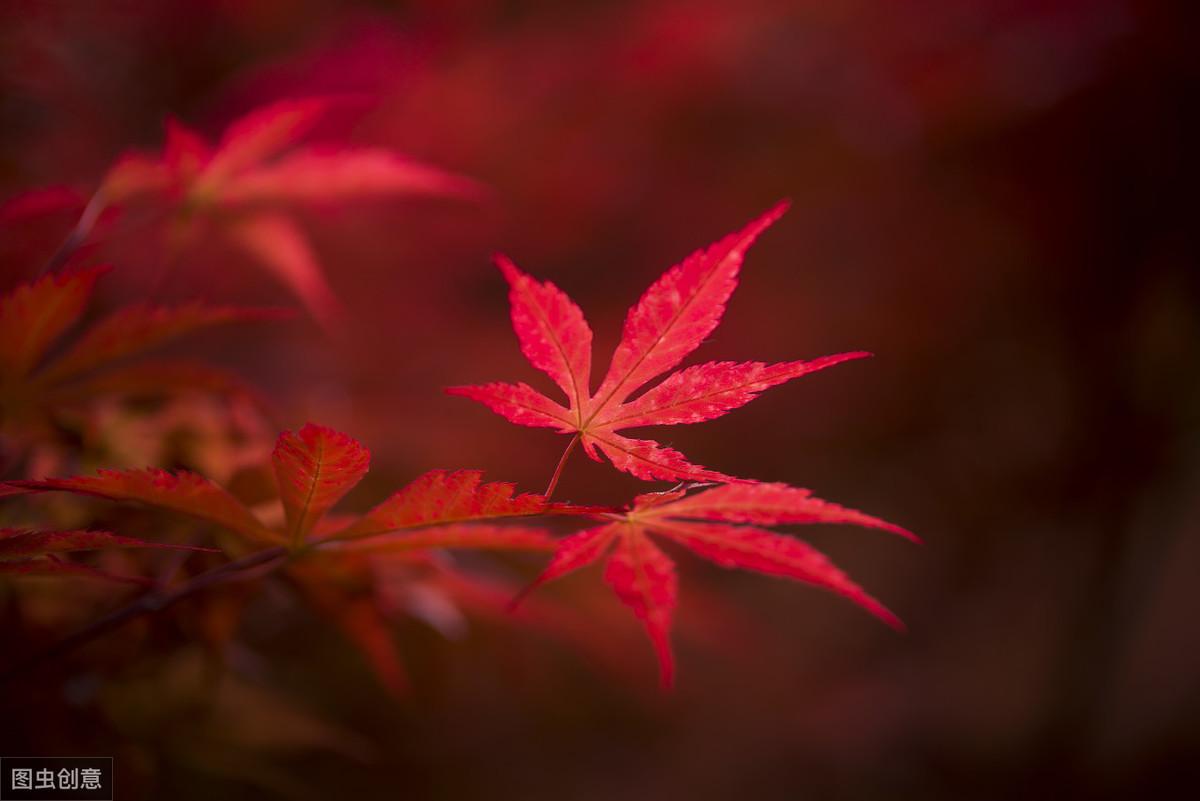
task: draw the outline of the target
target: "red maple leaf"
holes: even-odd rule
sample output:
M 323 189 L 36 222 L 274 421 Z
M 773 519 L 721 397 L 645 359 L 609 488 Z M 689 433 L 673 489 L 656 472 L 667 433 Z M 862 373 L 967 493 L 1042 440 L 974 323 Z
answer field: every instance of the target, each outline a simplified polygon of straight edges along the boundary
M 268 525 L 225 489 L 195 473 L 158 470 L 101 470 L 97 475 L 7 482 L 0 495 L 61 491 L 144 505 L 186 515 L 218 526 L 238 537 L 238 547 L 286 546 L 293 554 L 285 568 L 308 600 L 333 621 L 364 654 L 384 686 L 397 693 L 403 685 L 403 672 L 387 617 L 369 583 L 370 561 L 374 554 L 419 559 L 438 549 L 554 551 L 554 540 L 546 529 L 524 525 L 496 525 L 493 521 L 549 515 L 597 514 L 603 509 L 548 502 L 542 495 L 516 494 L 512 484 L 501 482 L 483 483 L 480 470 L 433 470 L 419 477 L 362 516 L 340 517 L 329 514 L 335 504 L 359 483 L 369 468 L 370 452 L 355 439 L 323 426 L 308 424 L 297 431 L 280 434 L 272 459 L 285 521 L 283 529 Z
M 154 468 L 100 471 L 94 476 L 9 481 L 3 494 L 60 491 L 152 506 L 213 523 L 254 544 L 287 544 L 296 550 L 319 545 L 324 551 L 419 550 L 448 547 L 548 550 L 554 543 L 545 530 L 479 524 L 485 521 L 556 514 L 575 515 L 600 513 L 604 508 L 550 502 L 538 494 L 514 494 L 514 485 L 504 482 L 483 483 L 481 470 L 435 470 L 422 475 L 364 515 L 341 519 L 328 514 L 332 507 L 363 478 L 369 466 L 370 452 L 357 440 L 327 427 L 310 423 L 295 432 L 282 432 L 271 457 L 286 521 L 284 531 L 265 524 L 235 496 L 203 476 L 187 471 L 171 472 Z
M 673 561 L 652 541 L 651 536 L 669 540 L 723 567 L 744 569 L 812 584 L 850 599 L 895 628 L 904 628 L 898 618 L 811 546 L 795 538 L 758 527 L 775 524 L 844 523 L 886 530 L 916 541 L 916 537 L 904 529 L 880 519 L 818 499 L 807 490 L 780 484 L 728 484 L 689 495 L 683 490 L 640 495 L 623 515 L 606 515 L 612 521 L 562 539 L 550 564 L 523 594 L 609 555 L 603 576 L 616 595 L 642 621 L 659 658 L 663 685 L 672 685 L 675 665 L 668 637 L 677 600 L 677 579 Z
M 84 564 L 63 559 L 61 555 L 66 553 L 118 548 L 159 549 L 216 552 L 209 548 L 151 542 L 101 531 L 84 530 L 54 531 L 0 528 L 0 574 L 21 575 L 74 575 L 135 583 L 145 583 L 140 577 L 121 576 Z
M 645 426 L 695 423 L 716 418 L 749 402 L 765 389 L 844 361 L 869 356 L 864 352 L 850 352 L 811 360 L 767 364 L 760 362 L 709 362 L 674 372 L 652 389 L 631 400 L 631 396 L 651 380 L 678 365 L 717 327 L 734 288 L 746 249 L 788 208 L 784 201 L 737 232 L 692 255 L 668 271 L 648 289 L 626 317 L 622 339 L 596 392 L 591 391 L 592 332 L 578 306 L 551 282 L 537 282 L 501 255 L 495 261 L 510 285 L 511 318 L 524 355 L 532 365 L 550 376 L 569 398 L 566 407 L 526 384 L 495 383 L 448 388 L 447 392 L 476 400 L 518 425 L 551 428 L 572 437 L 546 494 L 551 494 L 567 456 L 578 441 L 594 461 L 603 453 L 615 467 L 644 480 L 738 481 L 742 480 L 690 463 L 681 453 L 652 440 L 632 439 L 617 433 L 624 429 Z
M 305 236 L 286 211 L 296 204 L 342 202 L 363 199 L 410 195 L 471 197 L 479 194 L 479 186 L 468 179 L 431 167 L 385 149 L 297 147 L 297 143 L 326 115 L 332 104 L 327 98 L 280 101 L 254 111 L 230 124 L 215 147 L 177 120 L 167 119 L 165 146 L 160 154 L 131 153 L 122 157 L 107 174 L 78 228 L 84 230 L 105 206 L 149 200 L 169 209 L 168 238 L 175 249 L 199 236 L 206 225 L 219 236 L 248 253 L 291 290 L 318 320 L 328 324 L 342 311 Z
M 203 329 L 235 322 L 274 319 L 288 315 L 286 310 L 207 305 L 196 301 L 168 308 L 141 304 L 122 308 L 86 327 L 75 340 L 51 353 L 61 340 L 83 317 L 97 281 L 109 268 L 93 267 L 85 269 L 51 274 L 23 283 L 0 295 L 0 432 L 22 448 L 44 431 L 51 431 L 59 411 L 81 402 L 86 403 L 106 395 L 197 389 L 256 397 L 237 377 L 214 368 L 181 361 L 125 362 L 129 358 L 174 339 Z
M 172 472 L 154 468 L 118 470 L 100 469 L 96 475 L 12 481 L 6 485 L 19 492 L 45 492 L 58 491 L 122 502 L 130 502 L 190 516 L 219 526 L 249 543 L 259 545 L 283 543 L 283 536 L 267 527 L 232 494 L 203 476 L 187 471 Z

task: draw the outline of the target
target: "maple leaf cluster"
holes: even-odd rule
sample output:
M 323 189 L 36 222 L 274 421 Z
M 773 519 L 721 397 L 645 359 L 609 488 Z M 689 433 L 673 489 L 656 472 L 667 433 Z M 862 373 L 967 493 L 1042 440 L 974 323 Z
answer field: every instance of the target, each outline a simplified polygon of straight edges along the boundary
M 687 489 L 640 495 L 613 521 L 563 539 L 535 587 L 608 556 L 604 576 L 615 595 L 642 621 L 659 657 L 663 684 L 672 684 L 675 667 L 668 636 L 677 599 L 675 564 L 647 535 L 668 539 L 723 567 L 741 568 L 809 583 L 847 597 L 897 629 L 903 627 L 898 618 L 814 549 L 798 540 L 745 524 L 844 523 L 887 530 L 915 541 L 915 536 L 897 525 L 813 497 L 808 490 L 734 477 L 691 463 L 680 452 L 654 441 L 628 438 L 616 432 L 627 428 L 704 422 L 745 405 L 768 388 L 839 363 L 871 355 L 861 351 L 791 362 L 710 362 L 677 370 L 638 397 L 632 397 L 651 380 L 675 368 L 718 326 L 736 284 L 746 250 L 788 207 L 784 201 L 735 233 L 687 257 L 657 280 L 630 310 L 606 375 L 594 393 L 590 390 L 592 332 L 577 304 L 550 282 L 540 283 L 520 271 L 506 256 L 496 256 L 496 264 L 509 284 L 513 326 L 528 362 L 548 375 L 567 395 L 566 407 L 526 384 L 495 383 L 450 388 L 448 392 L 478 401 L 515 424 L 550 428 L 572 436 L 546 493 L 552 494 L 566 460 L 577 441 L 596 462 L 604 455 L 614 467 L 641 479 L 723 483 L 690 495 Z
M 818 499 L 809 490 L 737 477 L 698 465 L 666 444 L 625 435 L 627 429 L 704 422 L 743 406 L 774 385 L 870 354 L 860 351 L 780 363 L 717 361 L 677 369 L 715 329 L 736 286 L 747 250 L 787 209 L 783 202 L 741 229 L 694 253 L 662 275 L 631 308 L 607 371 L 592 391 L 592 331 L 579 307 L 553 283 L 534 280 L 503 255 L 495 261 L 509 288 L 512 323 L 524 356 L 563 391 L 563 403 L 522 382 L 451 387 L 448 393 L 476 400 L 517 425 L 550 428 L 570 438 L 544 494 L 518 493 L 511 483 L 485 481 L 477 470 L 436 470 L 423 474 L 362 515 L 334 511 L 370 470 L 370 451 L 350 435 L 313 423 L 280 434 L 268 456 L 254 466 L 265 490 L 254 498 L 192 470 L 149 466 L 52 479 L 38 471 L 37 447 L 58 438 L 68 418 L 108 395 L 195 390 L 222 395 L 252 392 L 238 378 L 198 362 L 129 360 L 155 345 L 210 326 L 280 317 L 279 310 L 190 303 L 172 307 L 131 305 L 98 320 L 66 345 L 59 340 L 81 320 L 103 268 L 61 270 L 21 284 L 0 297 L 0 426 L 10 478 L 0 489 L 11 505 L 24 498 L 27 518 L 47 511 L 37 498 L 56 492 L 145 507 L 200 523 L 205 539 L 160 542 L 74 526 L 40 525 L 30 518 L 0 529 L 0 574 L 77 576 L 146 585 L 145 593 L 105 623 L 154 612 L 220 585 L 228 592 L 206 595 L 204 632 L 218 649 L 233 636 L 240 609 L 252 599 L 257 582 L 278 575 L 363 652 L 383 686 L 399 694 L 408 682 L 391 624 L 404 588 L 428 586 L 469 606 L 496 608 L 497 586 L 440 558 L 444 549 L 549 553 L 549 562 L 523 593 L 508 592 L 514 609 L 532 590 L 603 559 L 606 584 L 641 622 L 656 652 L 664 686 L 675 679 L 670 633 L 678 598 L 675 564 L 658 543 L 672 543 L 718 565 L 804 582 L 847 598 L 895 628 L 900 620 L 813 547 L 770 526 L 837 522 L 915 536 L 874 516 Z M 337 300 L 283 205 L 402 193 L 471 194 L 473 182 L 377 149 L 327 151 L 295 146 L 327 110 L 327 99 L 278 103 L 233 122 L 216 147 L 173 120 L 161 155 L 127 154 L 110 170 L 64 248 L 79 248 L 107 206 L 152 201 L 164 213 L 176 246 L 184 248 L 201 222 L 259 255 L 317 318 L 328 324 L 337 318 Z M 551 501 L 574 447 L 640 480 L 676 482 L 673 489 L 639 494 L 623 509 Z M 68 554 L 121 550 L 172 551 L 195 563 L 187 579 L 156 581 L 69 558 Z M 560 537 L 562 525 L 581 520 L 591 524 Z M 554 619 L 534 609 L 531 619 Z
M 0 438 L 7 461 L 15 461 L 58 435 L 82 409 L 106 397 L 200 391 L 258 399 L 257 393 L 236 375 L 206 363 L 180 359 L 134 359 L 149 350 L 203 329 L 240 322 L 272 320 L 291 316 L 289 310 L 245 307 L 192 302 L 174 306 L 136 304 L 121 308 L 86 327 L 74 340 L 62 348 L 60 340 L 81 322 L 98 280 L 108 271 L 109 267 L 95 267 L 70 272 L 49 274 L 19 286 L 0 297 Z
M 202 240 L 214 239 L 246 254 L 288 288 L 320 323 L 334 328 L 345 311 L 294 214 L 309 205 L 329 205 L 391 197 L 422 197 L 477 198 L 483 190 L 476 182 L 384 148 L 300 145 L 335 106 L 349 103 L 332 97 L 277 101 L 231 122 L 215 145 L 176 118 L 167 119 L 164 145 L 159 153 L 130 152 L 120 157 L 100 182 L 55 261 L 64 260 L 99 228 L 112 238 L 119 218 L 141 210 L 124 234 L 144 239 L 148 227 L 165 241 L 164 261 L 169 263 Z M 31 193 L 8 203 L 13 213 L 30 206 L 70 204 L 76 194 L 57 188 Z
M 323 426 L 309 424 L 294 432 L 282 433 L 270 458 L 285 515 L 281 526 L 269 525 L 229 491 L 196 473 L 155 469 L 103 470 L 93 476 L 12 481 L 7 484 L 9 494 L 64 492 L 145 506 L 188 516 L 213 525 L 231 535 L 230 553 L 267 554 L 281 560 L 291 552 L 284 569 L 314 606 L 333 619 L 367 654 L 383 685 L 398 693 L 404 686 L 402 665 L 378 602 L 338 586 L 346 583 L 346 574 L 363 577 L 373 569 L 372 557 L 403 558 L 411 564 L 432 568 L 431 552 L 442 549 L 505 550 L 543 552 L 553 550 L 553 540 L 543 528 L 485 522 L 553 514 L 577 514 L 589 511 L 586 507 L 550 503 L 542 495 L 514 494 L 513 484 L 482 482 L 482 472 L 434 470 L 421 476 L 360 517 L 333 517 L 328 512 L 366 475 L 371 455 L 357 440 Z M 111 547 L 183 547 L 146 543 L 101 532 L 45 532 L 14 532 L 0 542 L 0 572 L 75 572 L 106 577 L 102 572 L 62 560 L 48 561 L 60 552 Z M 41 559 L 9 560 L 32 555 Z

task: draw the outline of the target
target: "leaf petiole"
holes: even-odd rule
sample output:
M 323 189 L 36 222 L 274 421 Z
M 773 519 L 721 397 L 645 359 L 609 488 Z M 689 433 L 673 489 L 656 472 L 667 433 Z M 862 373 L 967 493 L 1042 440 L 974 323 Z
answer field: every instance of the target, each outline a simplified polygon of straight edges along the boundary
M 556 488 L 561 476 L 568 458 L 578 442 L 581 435 L 578 431 L 572 437 L 559 460 L 548 486 L 544 494 L 545 501 L 548 501 Z

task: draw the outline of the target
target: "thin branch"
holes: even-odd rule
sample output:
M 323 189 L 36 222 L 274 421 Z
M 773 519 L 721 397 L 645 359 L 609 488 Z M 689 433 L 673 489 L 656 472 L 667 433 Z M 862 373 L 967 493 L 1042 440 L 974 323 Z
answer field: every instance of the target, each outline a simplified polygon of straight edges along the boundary
M 259 551 L 200 574 L 170 590 L 156 590 L 141 596 L 131 603 L 100 618 L 42 651 L 36 653 L 4 670 L 0 675 L 0 685 L 54 659 L 64 655 L 100 636 L 118 628 L 133 619 L 164 610 L 177 602 L 217 584 L 259 575 L 262 568 L 289 555 L 285 547 L 276 547 Z
M 78 221 L 55 252 L 43 267 L 39 274 L 43 274 L 55 272 L 65 264 L 78 248 L 86 242 L 100 216 L 107 204 L 102 191 L 97 191 L 91 198 L 85 207 Z
M 568 458 L 575 446 L 580 440 L 580 433 L 576 433 L 571 439 L 564 451 L 558 463 L 547 488 L 544 494 L 545 499 L 548 501 L 556 488 L 561 476 Z

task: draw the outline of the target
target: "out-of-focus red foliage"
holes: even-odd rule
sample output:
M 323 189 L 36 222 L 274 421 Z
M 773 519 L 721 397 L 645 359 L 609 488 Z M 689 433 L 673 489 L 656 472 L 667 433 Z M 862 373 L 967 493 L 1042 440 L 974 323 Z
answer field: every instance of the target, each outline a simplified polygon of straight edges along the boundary
M 0 534 L 0 573 L 23 576 L 36 575 L 77 575 L 137 582 L 136 577 L 117 576 L 82 564 L 62 560 L 60 554 L 109 548 L 157 548 L 187 550 L 213 550 L 188 546 L 151 542 L 101 531 L 36 531 L 1 529 Z
M 298 197 L 255 211 L 250 226 L 172 227 L 161 199 L 100 213 L 68 267 L 112 263 L 82 324 L 131 305 L 292 306 L 295 293 L 262 268 L 273 255 L 296 276 L 320 274 L 347 313 L 324 331 L 310 320 L 223 327 L 165 344 L 164 362 L 136 360 L 95 372 L 86 395 L 68 398 L 4 479 L 156 466 L 211 477 L 272 531 L 286 530 L 268 458 L 277 432 L 317 418 L 372 443 L 373 468 L 341 503 L 356 511 L 430 468 L 475 468 L 541 489 L 564 446 L 557 434 L 499 425 L 441 395 L 441 387 L 521 373 L 489 255 L 505 251 L 587 307 L 599 353 L 615 348 L 629 298 L 692 249 L 786 195 L 794 206 L 761 242 L 722 325 L 703 346 L 715 362 L 859 349 L 877 354 L 868 368 L 833 371 L 765 393 L 746 412 L 671 430 L 662 443 L 735 475 L 805 486 L 912 526 L 928 543 L 920 551 L 812 528 L 811 541 L 896 609 L 911 630 L 899 638 L 831 599 L 681 561 L 675 645 L 686 676 L 670 699 L 646 698 L 647 653 L 625 609 L 588 580 L 553 582 L 511 618 L 502 609 L 534 565 L 502 554 L 347 554 L 303 586 L 336 587 L 344 609 L 376 609 L 325 625 L 314 593 L 258 591 L 252 579 L 142 618 L 28 679 L 3 686 L 4 753 L 113 753 L 124 793 L 175 799 L 303 794 L 522 798 L 917 798 L 1174 796 L 1197 779 L 1195 586 L 1200 388 L 1200 308 L 1187 99 L 1196 78 L 1190 6 L 1165 0 L 1025 0 L 1003 4 L 678 0 L 519 4 L 486 0 L 392 3 L 194 0 L 108 4 L 15 1 L 0 7 L 0 276 L 9 291 L 50 263 L 122 153 L 158 153 L 165 118 L 185 119 L 207 146 L 254 108 L 324 97 L 337 100 L 303 144 L 263 167 L 268 180 L 283 164 Z M 144 590 L 110 582 L 27 578 L 0 596 L 6 641 L 44 647 Z M 157 542 L 202 544 L 202 522 L 57 493 L 3 499 L 0 526 L 72 532 L 90 527 Z M 349 150 L 375 174 L 377 153 L 398 153 L 487 187 L 472 203 L 384 196 L 312 165 Z M 77 565 L 167 585 L 193 579 L 227 556 L 107 549 L 71 556 Z M 564 472 L 555 497 L 616 508 L 645 485 L 583 459 Z M 375 672 L 409 700 L 394 701 L 362 672 L 362 652 L 375 653 Z M 355 186 L 355 202 L 311 202 L 313 193 L 346 186 Z M 168 263 L 171 231 L 192 231 L 189 245 Z M 3 417 L 5 439 L 35 430 Z M 384 647 L 402 645 L 403 674 Z
M 85 437 L 107 400 L 143 395 L 171 396 L 195 391 L 250 398 L 257 395 L 232 374 L 210 366 L 175 360 L 127 362 L 130 357 L 202 329 L 231 323 L 286 317 L 279 310 L 206 304 L 195 301 L 170 308 L 140 303 L 126 306 L 91 324 L 70 344 L 51 353 L 62 337 L 82 320 L 98 279 L 110 269 L 104 266 L 50 274 L 18 285 L 0 296 L 0 461 L 8 472 L 31 474 L 35 465 L 42 466 L 74 435 Z
M 598 509 L 550 503 L 540 495 L 513 495 L 512 484 L 481 484 L 478 471 L 433 471 L 418 479 L 361 518 L 339 518 L 330 511 L 366 475 L 371 455 L 359 441 L 323 426 L 308 424 L 298 431 L 281 433 L 270 459 L 278 497 L 267 522 L 227 490 L 194 473 L 157 470 L 102 470 L 97 476 L 10 481 L 4 486 L 5 494 L 60 492 L 136 503 L 214 524 L 235 539 L 218 538 L 231 560 L 182 583 L 145 595 L 75 637 L 104 634 L 109 621 L 156 613 L 203 590 L 219 593 L 225 584 L 254 581 L 281 569 L 320 612 L 334 621 L 367 658 L 384 688 L 400 697 L 407 686 L 393 631 L 387 622 L 387 582 L 378 575 L 372 557 L 383 554 L 385 566 L 406 558 L 414 568 L 435 564 L 433 555 L 445 549 L 548 551 L 555 546 L 544 528 L 480 524 L 484 521 L 549 514 L 564 515 L 595 514 Z M 152 544 L 103 532 L 26 532 L 6 529 L 0 543 L 3 571 L 20 575 L 67 573 L 122 578 L 79 564 L 63 562 L 55 554 L 65 551 L 138 546 L 219 552 L 214 549 Z M 226 647 L 235 630 L 224 618 L 243 609 L 252 597 L 236 591 L 212 605 L 204 629 L 211 646 Z M 36 652 L 1 677 L 9 682 L 43 661 Z M 459 588 L 470 585 L 468 575 L 457 576 Z M 450 605 L 450 595 L 442 594 L 442 603 Z M 393 571 L 390 584 L 400 581 Z
M 101 470 L 97 476 L 9 481 L 1 495 L 54 491 L 144 504 L 214 524 L 243 542 L 226 548 L 235 559 L 158 596 L 148 595 L 68 639 L 47 655 L 105 632 L 110 625 L 163 609 L 211 586 L 289 568 L 317 607 L 336 620 L 368 657 L 383 685 L 399 696 L 406 684 L 363 554 L 396 553 L 425 558 L 428 551 L 455 548 L 487 550 L 555 550 L 555 558 L 534 586 L 589 564 L 613 549 L 605 574 L 614 591 L 644 623 L 658 654 L 664 687 L 674 683 L 674 661 L 668 635 L 677 600 L 675 565 L 645 537 L 650 532 L 669 538 L 725 566 L 741 566 L 812 583 L 850 597 L 898 629 L 900 620 L 807 545 L 762 530 L 686 522 L 691 518 L 741 522 L 853 522 L 910 534 L 891 524 L 811 498 L 808 491 L 735 479 L 687 465 L 675 451 L 616 437 L 615 428 L 651 423 L 691 422 L 722 414 L 753 399 L 755 392 L 770 387 L 761 364 L 710 363 L 699 367 L 701 378 L 724 373 L 717 381 L 691 380 L 694 369 L 680 371 L 630 405 L 623 401 L 647 381 L 679 364 L 717 325 L 734 288 L 743 250 L 784 210 L 781 205 L 742 231 L 695 255 L 663 276 L 631 311 L 611 367 L 595 396 L 590 393 L 590 331 L 578 308 L 551 284 L 537 286 L 505 260 L 499 264 L 512 285 L 513 321 L 527 356 L 572 396 L 569 411 L 522 384 L 458 389 L 471 397 L 481 389 L 502 397 L 501 413 L 525 423 L 533 406 L 549 407 L 551 425 L 576 432 L 551 479 L 546 495 L 514 495 L 512 484 L 482 484 L 480 471 L 431 471 L 360 518 L 348 523 L 329 513 L 368 473 L 371 453 L 353 437 L 312 423 L 279 437 L 269 458 L 284 519 L 276 531 L 235 496 L 200 474 L 157 469 Z M 171 311 L 133 306 L 99 322 L 30 381 L 33 386 L 49 384 L 207 324 L 257 316 L 247 311 L 194 305 Z M 24 380 L 61 333 L 81 315 L 99 271 L 91 270 L 24 284 L 0 298 L 6 317 L 0 332 L 9 380 Z M 638 496 L 625 512 L 548 501 L 577 439 L 594 460 L 599 446 L 617 467 L 644 479 L 707 478 L 737 482 L 684 501 L 685 490 Z M 5 541 L 18 560 L 4 563 L 15 574 L 106 573 L 59 560 L 54 552 L 139 544 L 144 541 L 100 532 L 11 532 Z M 478 525 L 479 521 L 549 515 L 591 515 L 615 522 L 568 537 L 557 547 L 543 529 Z M 52 418 L 55 400 L 21 395 L 18 388 L 5 394 L 5 414 L 23 426 L 30 409 Z M 807 362 L 767 368 L 777 383 L 811 370 Z M 346 542 L 329 561 L 308 561 L 310 551 Z M 365 587 L 348 597 L 336 589 L 349 574 Z M 233 631 L 220 621 L 230 607 L 218 603 L 217 640 L 226 640 Z M 5 676 L 17 675 L 44 659 L 35 654 Z M 29 450 L 38 445 L 39 431 L 29 429 Z M 249 599 L 243 592 L 234 594 L 235 609 Z M 523 404 L 517 393 L 541 399 Z M 637 456 L 628 441 L 651 455 Z M 266 549 L 246 553 L 246 544 Z

